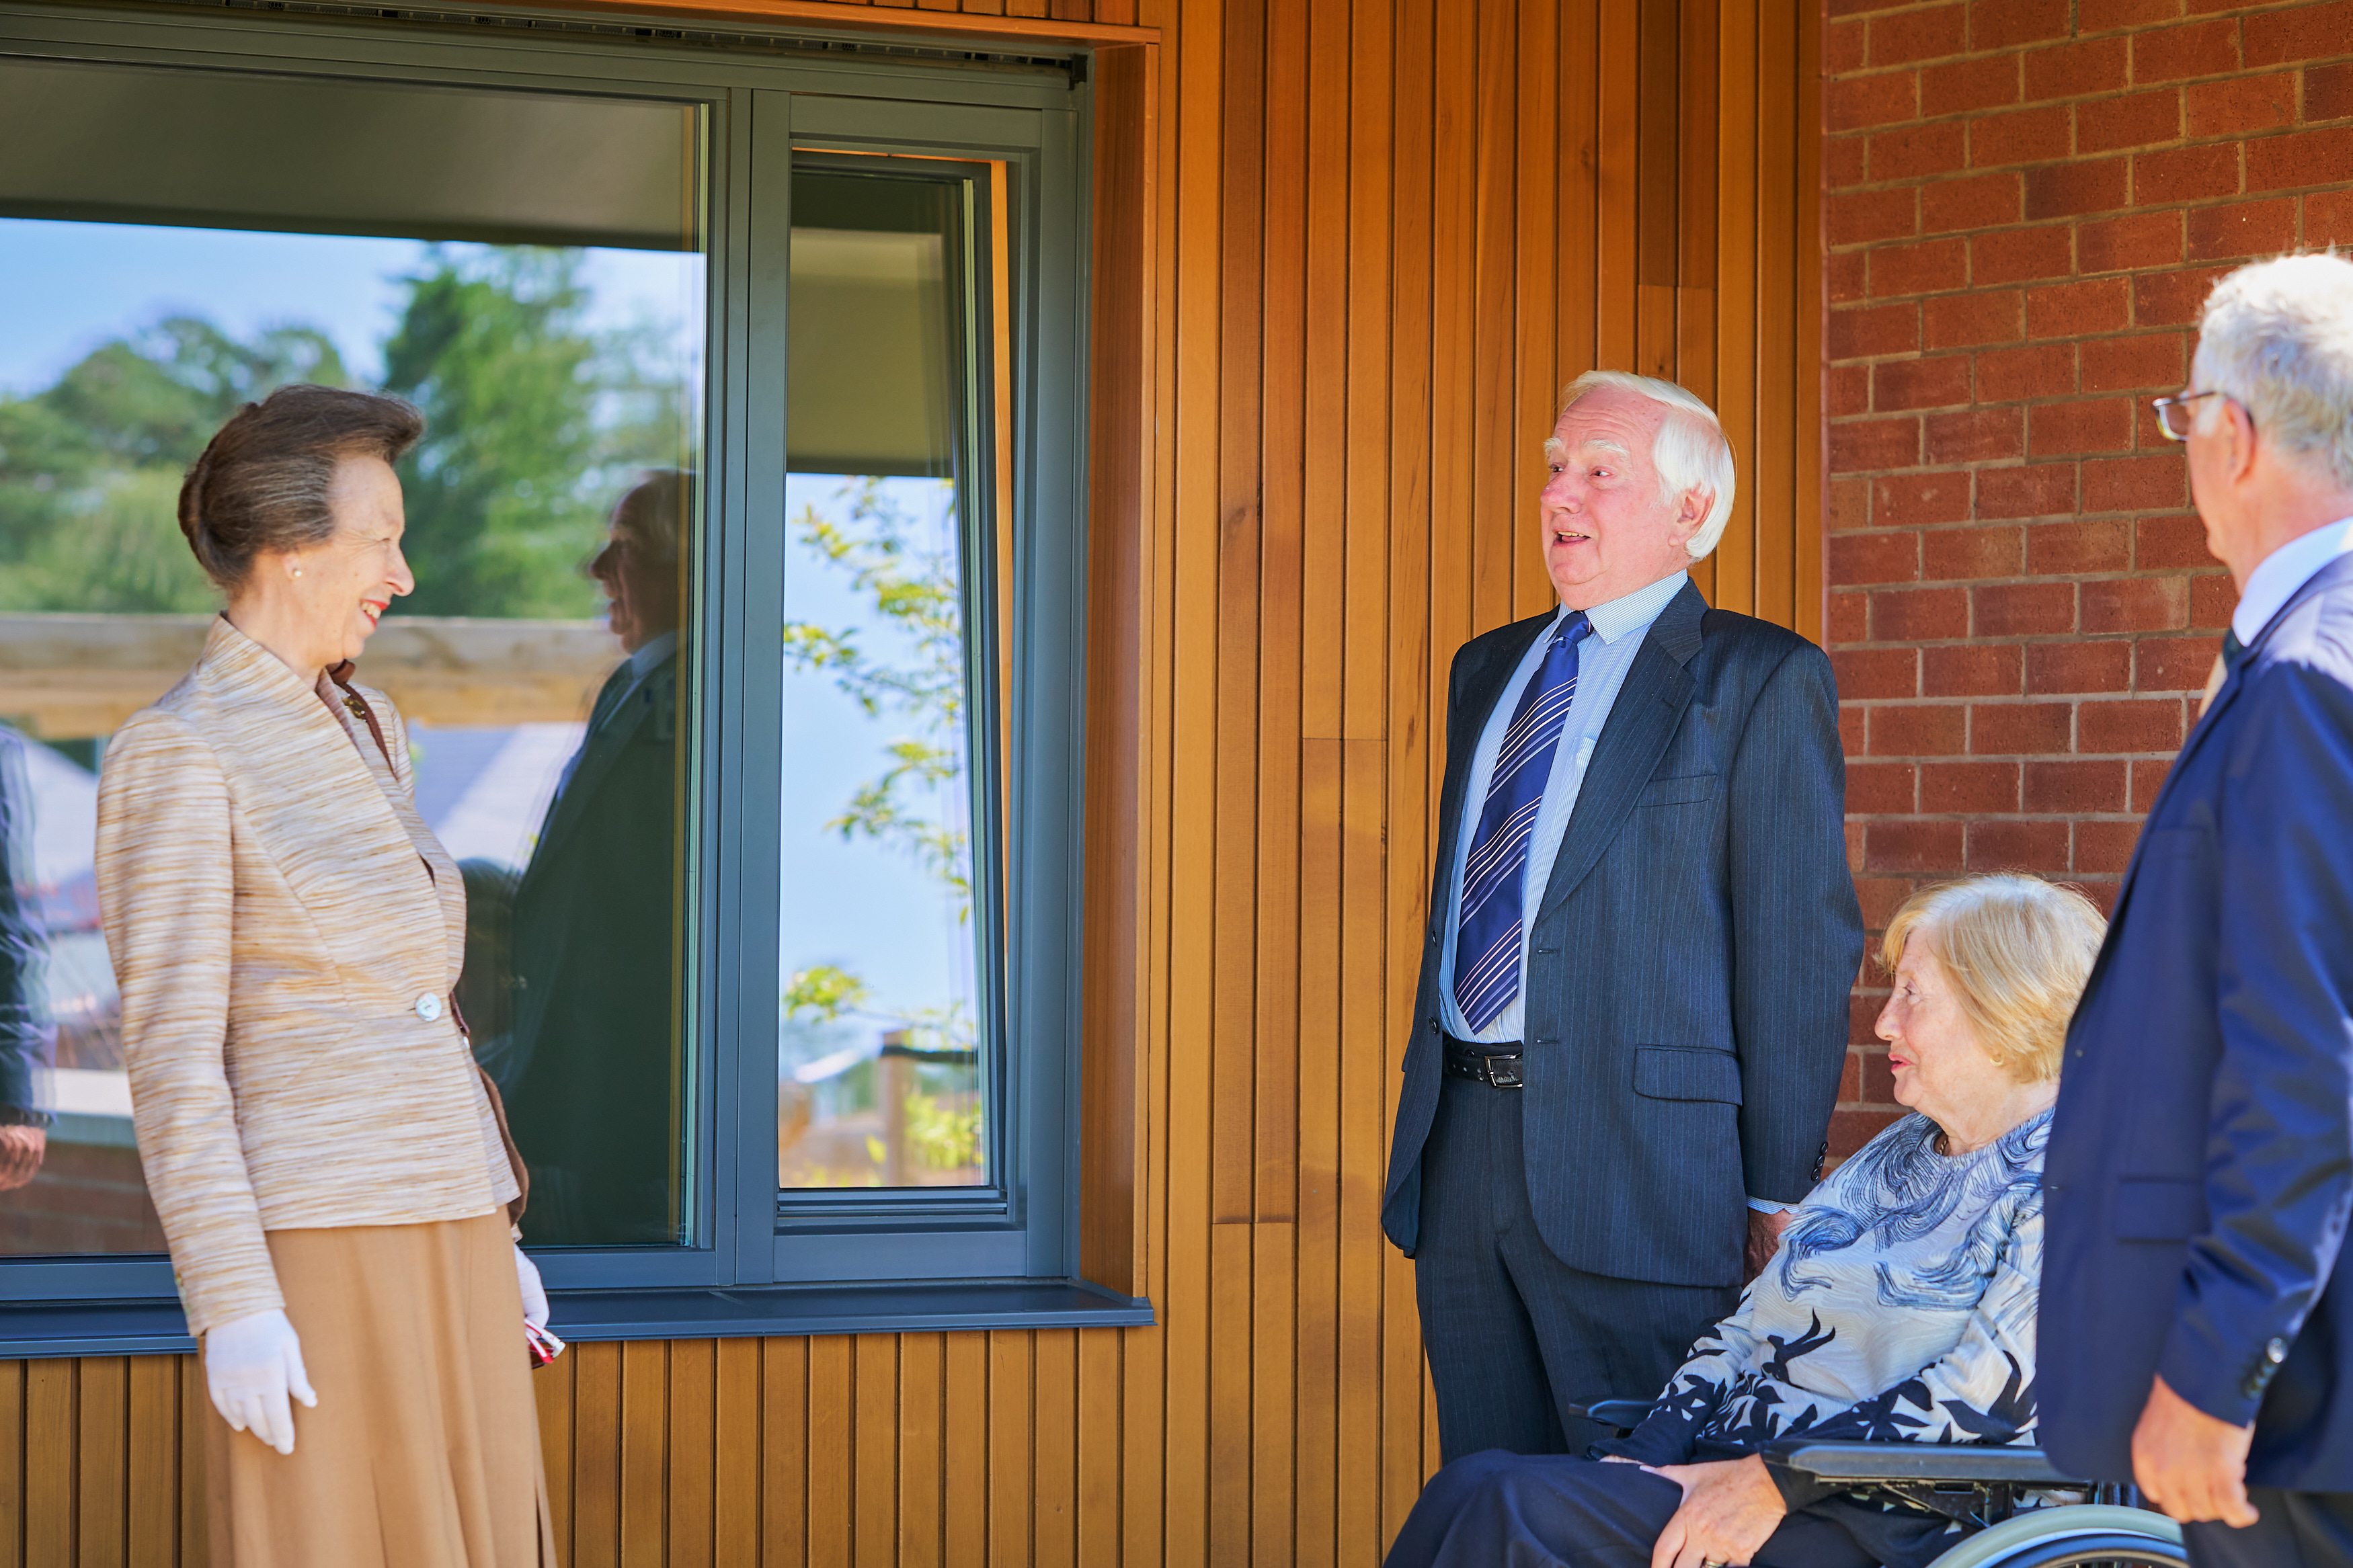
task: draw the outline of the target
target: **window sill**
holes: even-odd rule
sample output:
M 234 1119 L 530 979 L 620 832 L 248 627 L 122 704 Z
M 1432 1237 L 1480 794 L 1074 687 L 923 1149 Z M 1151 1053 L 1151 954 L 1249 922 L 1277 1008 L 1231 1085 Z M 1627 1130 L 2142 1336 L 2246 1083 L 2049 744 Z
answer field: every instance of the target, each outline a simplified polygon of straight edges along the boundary
M 1155 1320 L 1152 1304 L 1078 1279 L 984 1279 L 904 1284 L 893 1282 L 700 1289 L 559 1290 L 551 1292 L 554 1331 L 572 1342 L 777 1335 L 1150 1326 Z M 177 1301 L 166 1300 L 85 1302 L 28 1301 L 0 1305 L 0 1359 L 189 1352 L 195 1348 Z

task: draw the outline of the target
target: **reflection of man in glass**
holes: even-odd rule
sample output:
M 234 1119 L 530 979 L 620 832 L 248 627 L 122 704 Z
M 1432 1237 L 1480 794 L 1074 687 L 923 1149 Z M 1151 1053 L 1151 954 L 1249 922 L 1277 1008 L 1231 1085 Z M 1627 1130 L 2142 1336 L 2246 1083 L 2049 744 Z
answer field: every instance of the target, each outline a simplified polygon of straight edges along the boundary
M 0 724 L 0 1192 L 20 1187 L 36 1178 L 45 1156 L 48 1117 L 35 1107 L 35 1074 L 48 1063 L 52 1038 L 41 1021 L 40 988 L 46 943 L 43 925 L 32 905 L 32 805 L 21 738 L 12 728 Z
M 514 988 L 512 1047 L 500 1065 L 513 1135 L 532 1172 L 532 1202 L 522 1222 L 532 1243 L 656 1243 L 674 1240 L 670 1182 L 674 1158 L 673 857 L 681 596 L 680 542 L 689 477 L 668 471 L 649 476 L 614 509 L 607 542 L 589 567 L 608 599 L 609 623 L 626 656 L 597 695 L 580 749 L 567 763 L 512 900 Z

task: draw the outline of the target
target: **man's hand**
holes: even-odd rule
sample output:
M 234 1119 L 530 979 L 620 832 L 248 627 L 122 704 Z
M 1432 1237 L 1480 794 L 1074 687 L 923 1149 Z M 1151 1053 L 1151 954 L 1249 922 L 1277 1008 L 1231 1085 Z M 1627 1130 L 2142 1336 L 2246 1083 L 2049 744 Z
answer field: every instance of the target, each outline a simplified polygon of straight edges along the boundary
M 1682 1504 L 1662 1531 L 1651 1556 L 1651 1568 L 1706 1568 L 1710 1564 L 1747 1564 L 1765 1545 L 1786 1515 L 1786 1505 L 1761 1457 L 1753 1455 L 1738 1460 L 1644 1468 L 1678 1484 L 1684 1490 Z
M 0 1126 L 0 1191 L 12 1190 L 30 1183 L 37 1174 L 45 1156 L 47 1131 L 39 1127 L 22 1125 Z
M 2259 1514 L 2247 1498 L 2243 1478 L 2253 1431 L 2213 1417 L 2185 1401 L 2158 1376 L 2131 1439 L 2135 1479 L 2147 1499 L 2173 1519 L 2185 1522 L 2219 1520 L 2236 1529 L 2256 1523 Z
M 1762 1273 L 1778 1249 L 1781 1235 L 1792 1218 L 1792 1210 L 1786 1207 L 1767 1214 L 1752 1208 L 1747 1211 L 1748 1223 L 1745 1251 L 1743 1284 L 1746 1284 Z

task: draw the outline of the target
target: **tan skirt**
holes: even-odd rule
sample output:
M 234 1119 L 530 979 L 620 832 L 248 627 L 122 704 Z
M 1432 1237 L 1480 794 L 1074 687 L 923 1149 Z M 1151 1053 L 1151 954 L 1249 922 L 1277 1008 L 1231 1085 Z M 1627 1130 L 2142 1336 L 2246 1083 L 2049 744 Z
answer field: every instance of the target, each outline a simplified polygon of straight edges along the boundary
M 318 1406 L 294 1405 L 295 1453 L 282 1458 L 250 1434 L 236 1432 L 207 1405 L 206 1465 L 211 1562 L 227 1568 L 554 1568 L 540 1444 L 512 1247 L 503 1213 L 470 1219 L 412 1225 L 269 1231 L 266 1237 Z

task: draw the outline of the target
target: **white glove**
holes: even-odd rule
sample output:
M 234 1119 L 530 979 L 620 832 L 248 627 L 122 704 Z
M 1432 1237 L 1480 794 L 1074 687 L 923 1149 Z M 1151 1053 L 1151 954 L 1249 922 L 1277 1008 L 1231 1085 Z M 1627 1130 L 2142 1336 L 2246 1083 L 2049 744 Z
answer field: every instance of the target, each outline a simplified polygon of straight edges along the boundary
M 237 1318 L 214 1325 L 205 1336 L 203 1357 L 210 1396 L 216 1409 L 234 1430 L 248 1430 L 284 1457 L 293 1451 L 295 1436 L 289 1395 L 313 1408 L 318 1400 L 307 1379 L 297 1336 L 283 1310 L 272 1310 Z
M 531 1326 L 544 1329 L 550 1315 L 549 1304 L 539 1272 L 531 1260 L 517 1245 L 515 1254 L 519 1283 L 525 1320 Z

